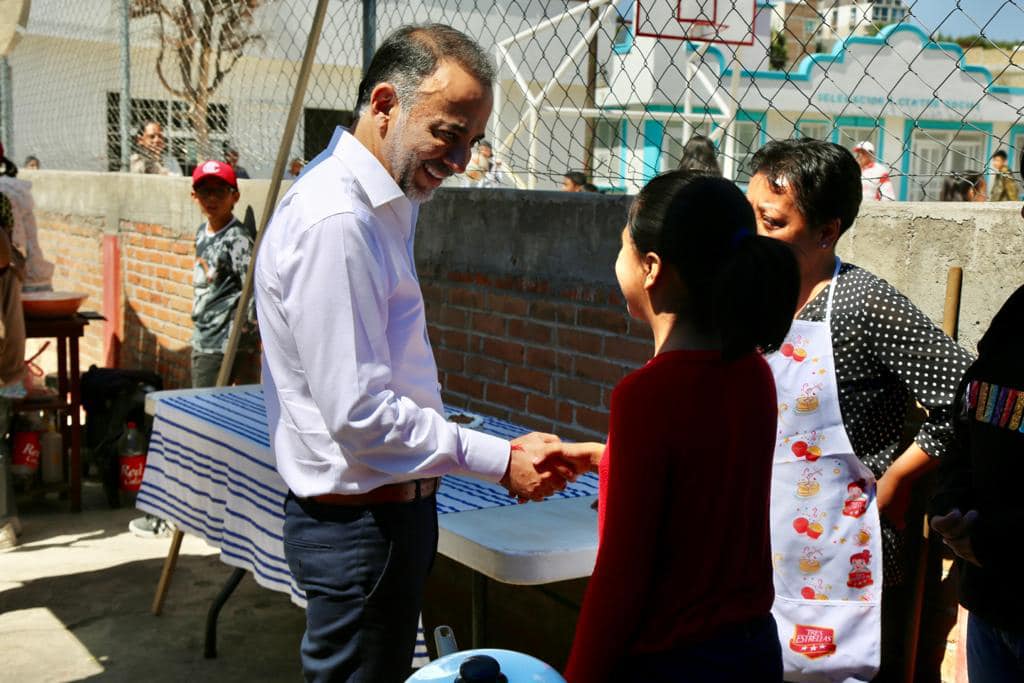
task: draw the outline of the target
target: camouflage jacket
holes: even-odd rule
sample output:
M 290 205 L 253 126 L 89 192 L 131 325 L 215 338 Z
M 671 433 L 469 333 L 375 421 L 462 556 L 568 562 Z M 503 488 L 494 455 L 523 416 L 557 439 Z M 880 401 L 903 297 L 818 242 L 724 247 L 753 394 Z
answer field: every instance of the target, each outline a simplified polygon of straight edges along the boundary
M 193 272 L 194 294 L 192 312 L 194 327 L 192 339 L 193 350 L 204 353 L 223 353 L 230 335 L 236 308 L 240 298 L 253 250 L 253 240 L 243 224 L 234 217 L 225 227 L 213 234 L 208 233 L 206 223 L 200 225 L 196 234 L 196 255 Z M 245 326 L 240 342 L 241 348 L 254 348 L 256 340 L 255 307 L 251 298 Z

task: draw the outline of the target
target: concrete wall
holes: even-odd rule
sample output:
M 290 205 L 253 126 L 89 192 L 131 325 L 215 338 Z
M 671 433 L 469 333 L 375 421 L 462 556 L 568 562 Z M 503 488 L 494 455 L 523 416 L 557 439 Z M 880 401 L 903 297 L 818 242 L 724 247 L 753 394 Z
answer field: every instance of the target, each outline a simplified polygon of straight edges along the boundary
M 964 269 L 959 338 L 964 347 L 974 353 L 977 343 L 1001 305 L 1015 289 L 1024 283 L 1024 221 L 1019 203 L 978 204 L 970 203 L 873 203 L 864 206 L 856 226 L 840 240 L 839 256 L 870 270 L 895 286 L 937 323 L 942 320 L 947 272 L 953 265 Z
M 504 190 L 446 189 L 422 209 L 417 235 L 417 262 L 427 307 L 428 320 L 447 402 L 577 438 L 603 437 L 609 391 L 623 374 L 643 363 L 650 353 L 649 331 L 627 317 L 614 279 L 613 266 L 629 202 L 627 197 Z M 104 282 L 101 244 L 113 238 L 121 248 L 118 310 L 102 311 L 121 325 L 113 331 L 121 339 L 121 365 L 157 369 L 170 387 L 188 385 L 193 232 L 202 218 L 190 199 L 187 179 L 112 174 L 41 171 L 23 175 L 33 182 L 43 250 L 58 266 L 55 287 L 90 292 L 87 308 L 101 309 Z M 841 241 L 841 255 L 890 281 L 935 320 L 941 322 L 947 269 L 955 264 L 965 268 L 961 339 L 971 351 L 1003 301 L 1024 281 L 1024 224 L 1017 205 L 896 203 L 866 205 L 858 223 Z M 83 366 L 103 362 L 103 323 L 89 326 L 83 348 Z M 269 183 L 265 181 L 241 181 L 242 202 L 261 212 Z

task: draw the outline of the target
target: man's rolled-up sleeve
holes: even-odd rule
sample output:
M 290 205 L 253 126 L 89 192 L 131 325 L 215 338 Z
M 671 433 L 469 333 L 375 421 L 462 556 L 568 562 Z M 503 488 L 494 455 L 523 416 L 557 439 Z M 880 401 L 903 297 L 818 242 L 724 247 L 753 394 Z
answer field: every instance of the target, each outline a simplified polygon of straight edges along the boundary
M 372 219 L 354 212 L 330 216 L 304 230 L 295 240 L 289 253 L 278 255 L 282 302 L 296 346 L 300 366 L 292 370 L 305 374 L 311 397 L 318 409 L 327 433 L 340 447 L 344 456 L 375 470 L 395 475 L 436 476 L 455 470 L 470 472 L 496 481 L 505 474 L 510 448 L 506 440 L 460 428 L 431 407 L 424 407 L 394 390 L 388 335 L 388 301 L 396 279 L 378 240 Z

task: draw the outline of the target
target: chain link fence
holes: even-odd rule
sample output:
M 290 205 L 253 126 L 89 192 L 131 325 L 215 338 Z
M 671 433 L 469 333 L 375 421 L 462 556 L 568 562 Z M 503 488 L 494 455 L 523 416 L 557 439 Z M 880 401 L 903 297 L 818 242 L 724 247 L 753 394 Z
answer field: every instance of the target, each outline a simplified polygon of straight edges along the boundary
M 350 124 L 366 47 L 405 23 L 440 21 L 465 31 L 492 53 L 500 71 L 488 136 L 494 152 L 486 183 L 545 190 L 561 186 L 567 171 L 579 171 L 601 191 L 633 192 L 656 173 L 679 166 L 694 135 L 706 136 L 721 172 L 743 183 L 751 154 L 772 138 L 815 137 L 870 151 L 864 162 L 883 196 L 904 200 L 937 199 L 960 179 L 979 197 L 983 179 L 989 192 L 1018 192 L 1003 185 L 995 153 L 1004 149 L 1012 165 L 1024 148 L 1024 0 L 579 0 L 331 0 L 291 155 L 300 161 L 316 156 L 337 125 Z M 3 68 L 3 137 L 12 158 L 38 157 L 43 168 L 107 171 L 128 169 L 133 155 L 153 158 L 156 143 L 144 136 L 146 122 L 159 122 L 166 142 L 165 167 L 186 172 L 202 158 L 229 158 L 253 177 L 269 177 L 296 80 L 316 3 L 293 0 L 33 0 L 27 31 Z

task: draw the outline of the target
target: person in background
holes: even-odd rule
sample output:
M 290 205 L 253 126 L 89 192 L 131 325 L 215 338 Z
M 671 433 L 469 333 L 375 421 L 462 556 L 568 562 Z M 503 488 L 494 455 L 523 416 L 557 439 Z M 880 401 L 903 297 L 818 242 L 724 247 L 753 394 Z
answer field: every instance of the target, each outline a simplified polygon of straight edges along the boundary
M 940 195 L 940 201 L 967 202 L 982 202 L 986 200 L 986 185 L 984 174 L 977 172 L 968 172 L 966 173 L 957 173 L 944 178 Z
M 590 193 L 600 193 L 598 186 L 591 182 L 588 182 L 583 185 L 583 191 Z
M 138 130 L 135 141 L 136 151 L 130 155 L 129 169 L 131 173 L 137 173 L 181 176 L 182 172 L 177 160 L 171 155 L 166 155 L 166 140 L 161 123 L 149 119 Z
M 585 186 L 588 181 L 587 177 L 582 172 L 574 171 L 569 171 L 563 175 L 563 181 L 561 189 L 568 192 L 583 192 Z
M 499 187 L 504 183 L 502 162 L 494 157 L 492 145 L 488 140 L 481 140 L 478 144 L 476 150 L 470 160 L 463 177 L 466 186 L 486 188 L 491 187 Z
M 1005 201 L 1018 201 L 1020 197 L 1020 189 L 1009 168 L 1008 161 L 1008 156 L 1005 150 L 1000 149 L 994 153 L 991 159 L 993 174 L 992 190 L 988 200 L 994 202 Z
M 491 171 L 494 162 L 493 155 L 493 150 L 490 142 L 486 140 L 481 140 L 476 146 L 475 150 L 471 157 L 463 175 L 467 186 L 476 187 L 482 187 L 487 174 Z
M 861 169 L 862 197 L 863 201 L 894 201 L 896 197 L 894 187 L 891 181 L 889 168 L 876 159 L 874 145 L 868 141 L 863 141 L 856 144 L 853 149 L 854 156 Z
M 234 170 L 226 163 L 211 160 L 198 165 L 193 172 L 192 197 L 206 219 L 197 229 L 195 240 L 196 257 L 193 272 L 192 386 L 197 388 L 215 386 L 231 331 L 253 250 L 253 238 L 232 212 L 240 197 Z M 255 319 L 255 303 L 250 301 L 230 377 L 230 384 L 253 384 L 259 382 L 258 332 Z
M 781 682 L 782 660 L 776 624 L 770 612 L 773 598 L 769 510 L 777 408 L 772 372 L 757 349 L 781 344 L 791 321 L 800 281 L 796 261 L 786 244 L 757 235 L 754 214 L 740 190 L 731 181 L 679 169 L 653 178 L 633 201 L 614 270 L 630 316 L 648 324 L 653 332 L 654 358 L 619 382 L 612 394 L 607 448 L 597 444 L 562 445 L 567 455 L 586 454 L 582 462 L 600 471 L 598 556 L 585 595 L 565 676 L 572 683 L 610 681 Z M 707 521 L 728 519 L 728 534 L 694 532 Z
M 954 449 L 940 466 L 936 492 L 930 506 L 931 525 L 956 556 L 958 600 L 970 612 L 966 644 L 969 679 L 975 683 L 1024 680 L 1024 596 L 1019 587 L 1021 554 L 1018 540 L 1024 536 L 1024 499 L 1019 492 L 1024 476 L 1024 284 L 1009 297 L 978 344 L 978 357 L 968 370 L 957 393 Z M 1019 167 L 1024 178 L 1024 156 L 1022 152 Z
M 27 170 L 39 170 L 41 167 L 39 159 L 36 156 L 31 155 L 27 156 L 23 165 L 23 168 Z
M 7 200 L 8 223 L 10 227 L 8 231 L 8 239 L 11 244 L 14 266 L 21 274 L 20 280 L 23 292 L 52 291 L 52 281 L 55 265 L 45 259 L 38 237 L 38 230 L 34 213 L 34 202 L 31 182 L 18 177 L 18 167 L 5 156 L 4 148 L 0 144 L 0 191 Z
M 805 139 L 771 142 L 753 155 L 748 197 L 758 217 L 758 233 L 790 244 L 801 269 L 801 289 L 793 328 L 784 346 L 768 350 L 779 393 L 780 413 L 772 507 L 772 546 L 785 560 L 776 563 L 776 618 L 779 622 L 787 674 L 823 671 L 834 677 L 870 679 L 882 658 L 878 681 L 900 680 L 907 617 L 912 601 L 905 562 L 905 519 L 914 482 L 946 456 L 952 440 L 952 408 L 956 387 L 972 358 L 917 307 L 883 279 L 850 263 L 841 263 L 836 254 L 837 242 L 855 221 L 862 201 L 860 167 L 849 151 L 833 143 Z M 806 659 L 794 637 L 794 627 L 808 624 L 846 634 L 847 642 L 858 643 L 841 657 Z M 833 508 L 823 511 L 818 500 L 848 500 L 852 484 L 865 495 L 845 513 Z M 909 408 L 917 401 L 928 411 L 915 435 L 903 436 Z M 804 629 L 802 638 L 824 638 L 825 632 Z M 822 586 L 806 579 L 821 578 Z
M 9 431 L 12 412 L 12 400 L 23 398 L 27 393 L 24 381 L 26 373 L 25 356 L 26 335 L 24 317 L 21 301 L 22 281 L 24 277 L 24 262 L 11 240 L 14 227 L 14 214 L 11 203 L 5 194 L 0 191 L 0 437 Z M 10 444 L 6 438 L 0 438 L 0 519 L 0 549 L 11 547 L 17 544 L 17 538 L 21 533 L 21 525 L 15 502 Z
M 707 175 L 721 176 L 722 172 L 716 157 L 716 148 L 708 137 L 701 135 L 694 135 L 684 144 L 678 170 L 688 170 L 700 172 Z
M 216 386 L 253 249 L 253 240 L 247 229 L 232 213 L 239 196 L 233 169 L 227 163 L 212 160 L 198 164 L 193 171 L 191 196 L 206 219 L 197 229 L 195 241 L 196 256 L 193 271 L 193 282 L 191 379 L 193 388 Z M 255 321 L 255 305 L 251 300 L 228 383 L 254 384 L 259 382 L 258 334 Z M 153 515 L 148 514 L 130 521 L 129 529 L 136 537 L 151 538 L 166 536 L 170 531 L 169 523 Z
M 296 157 L 291 160 L 285 174 L 285 179 L 293 180 L 299 177 L 304 166 L 304 161 L 300 158 Z
M 232 168 L 237 179 L 248 179 L 250 178 L 249 174 L 245 168 L 239 165 L 239 152 L 232 146 L 226 145 L 224 149 L 225 159 L 226 163 Z

